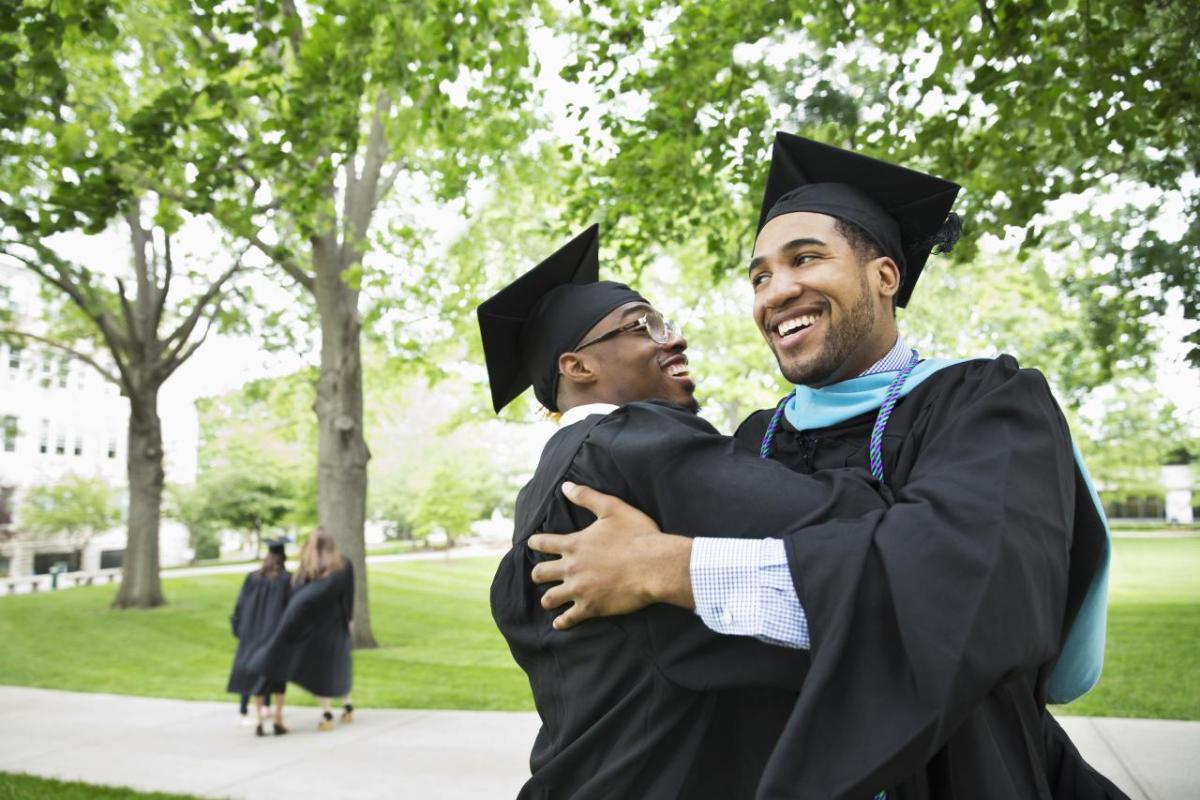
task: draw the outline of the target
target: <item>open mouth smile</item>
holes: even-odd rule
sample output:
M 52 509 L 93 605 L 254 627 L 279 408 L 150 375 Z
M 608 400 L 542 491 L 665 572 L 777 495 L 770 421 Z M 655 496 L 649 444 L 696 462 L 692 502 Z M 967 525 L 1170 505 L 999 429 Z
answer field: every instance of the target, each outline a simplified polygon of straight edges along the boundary
M 781 321 L 775 322 L 770 329 L 773 338 L 780 346 L 789 347 L 800 342 L 813 329 L 823 316 L 823 311 L 815 310 L 793 315 Z
M 691 384 L 690 370 L 686 356 L 678 355 L 662 363 L 661 368 L 667 376 L 675 380 L 685 381 Z

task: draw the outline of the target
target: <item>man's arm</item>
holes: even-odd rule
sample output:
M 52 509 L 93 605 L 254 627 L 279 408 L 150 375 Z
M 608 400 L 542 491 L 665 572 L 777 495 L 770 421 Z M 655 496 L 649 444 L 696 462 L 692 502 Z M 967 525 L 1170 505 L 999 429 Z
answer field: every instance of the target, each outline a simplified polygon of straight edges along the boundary
M 581 532 L 570 534 L 534 534 L 527 544 L 533 550 L 560 557 L 534 565 L 531 576 L 536 584 L 559 583 L 547 590 L 541 601 L 544 608 L 555 609 L 571 601 L 575 604 L 554 619 L 554 628 L 564 630 L 593 617 L 629 614 L 655 602 L 663 602 L 689 609 L 695 608 L 689 570 L 693 540 L 687 537 L 662 533 L 654 519 L 616 497 L 601 493 L 591 488 L 567 482 L 562 485 L 562 492 L 570 501 L 592 512 L 597 520 Z
M 782 539 L 698 539 L 662 533 L 653 519 L 618 498 L 569 482 L 561 487 L 566 498 L 596 515 L 596 521 L 579 533 L 569 535 L 539 534 L 530 538 L 529 547 L 561 558 L 536 565 L 531 576 L 536 583 L 558 583 L 543 595 L 542 607 L 552 610 L 573 601 L 573 605 L 555 618 L 554 627 L 563 631 L 589 618 L 630 613 L 653 603 L 663 602 L 696 611 L 707 627 L 720 634 L 750 636 L 771 644 L 807 650 L 809 643 L 807 620 L 794 590 Z

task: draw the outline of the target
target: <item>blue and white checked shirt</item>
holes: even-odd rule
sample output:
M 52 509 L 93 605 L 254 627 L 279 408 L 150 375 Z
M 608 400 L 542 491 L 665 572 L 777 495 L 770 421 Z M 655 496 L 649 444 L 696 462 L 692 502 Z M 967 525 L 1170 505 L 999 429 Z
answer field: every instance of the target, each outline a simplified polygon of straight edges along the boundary
M 696 538 L 693 542 L 690 570 L 696 612 L 707 627 L 721 634 L 753 636 L 766 643 L 800 649 L 810 649 L 810 640 L 807 619 L 794 588 L 783 541 L 779 539 L 750 539 Z M 911 357 L 911 351 L 899 336 L 892 350 L 860 376 L 902 369 Z

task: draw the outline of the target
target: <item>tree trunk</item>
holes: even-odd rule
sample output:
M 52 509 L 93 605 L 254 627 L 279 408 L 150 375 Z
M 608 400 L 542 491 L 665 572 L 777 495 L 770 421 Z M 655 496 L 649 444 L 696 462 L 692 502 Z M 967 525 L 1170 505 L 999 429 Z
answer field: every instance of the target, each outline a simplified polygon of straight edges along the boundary
M 343 554 L 352 561 L 355 572 L 355 591 L 353 647 L 372 648 L 377 645 L 370 626 L 364 532 L 369 452 L 363 434 L 363 398 L 358 291 L 348 286 L 341 278 L 341 270 L 331 263 L 322 263 L 321 255 L 335 256 L 318 248 L 315 253 L 317 264 L 315 291 L 322 333 L 320 368 L 316 397 L 316 411 L 318 422 L 318 523 L 333 536 Z
M 164 604 L 159 571 L 159 528 L 164 477 L 161 423 L 157 410 L 157 388 L 141 391 L 138 396 L 130 397 L 131 412 L 129 426 L 127 457 L 127 471 L 129 487 L 128 533 L 120 589 L 113 604 L 114 608 L 151 608 Z

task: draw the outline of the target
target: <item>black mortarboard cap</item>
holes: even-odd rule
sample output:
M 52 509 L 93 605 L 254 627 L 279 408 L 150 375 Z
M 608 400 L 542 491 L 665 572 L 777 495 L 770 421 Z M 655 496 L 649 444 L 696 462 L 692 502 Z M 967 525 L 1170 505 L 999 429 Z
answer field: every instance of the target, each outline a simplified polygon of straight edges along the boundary
M 497 413 L 532 384 L 540 404 L 552 411 L 557 411 L 558 357 L 576 346 L 590 329 L 613 309 L 630 302 L 645 302 L 643 298 L 626 285 L 609 281 L 598 281 L 598 225 L 593 225 L 539 264 L 480 305 L 477 312 L 494 408 Z
M 292 540 L 288 536 L 283 536 L 266 540 L 269 553 L 276 553 L 282 556 L 286 555 L 285 550 L 285 545 Z
M 777 132 L 757 229 L 759 233 L 768 221 L 781 214 L 809 211 L 845 219 L 858 225 L 875 239 L 885 254 L 894 259 L 902 270 L 902 280 L 896 303 L 905 307 L 934 245 L 952 246 L 953 241 L 941 241 L 940 236 L 961 186 L 953 182 L 784 132 Z

